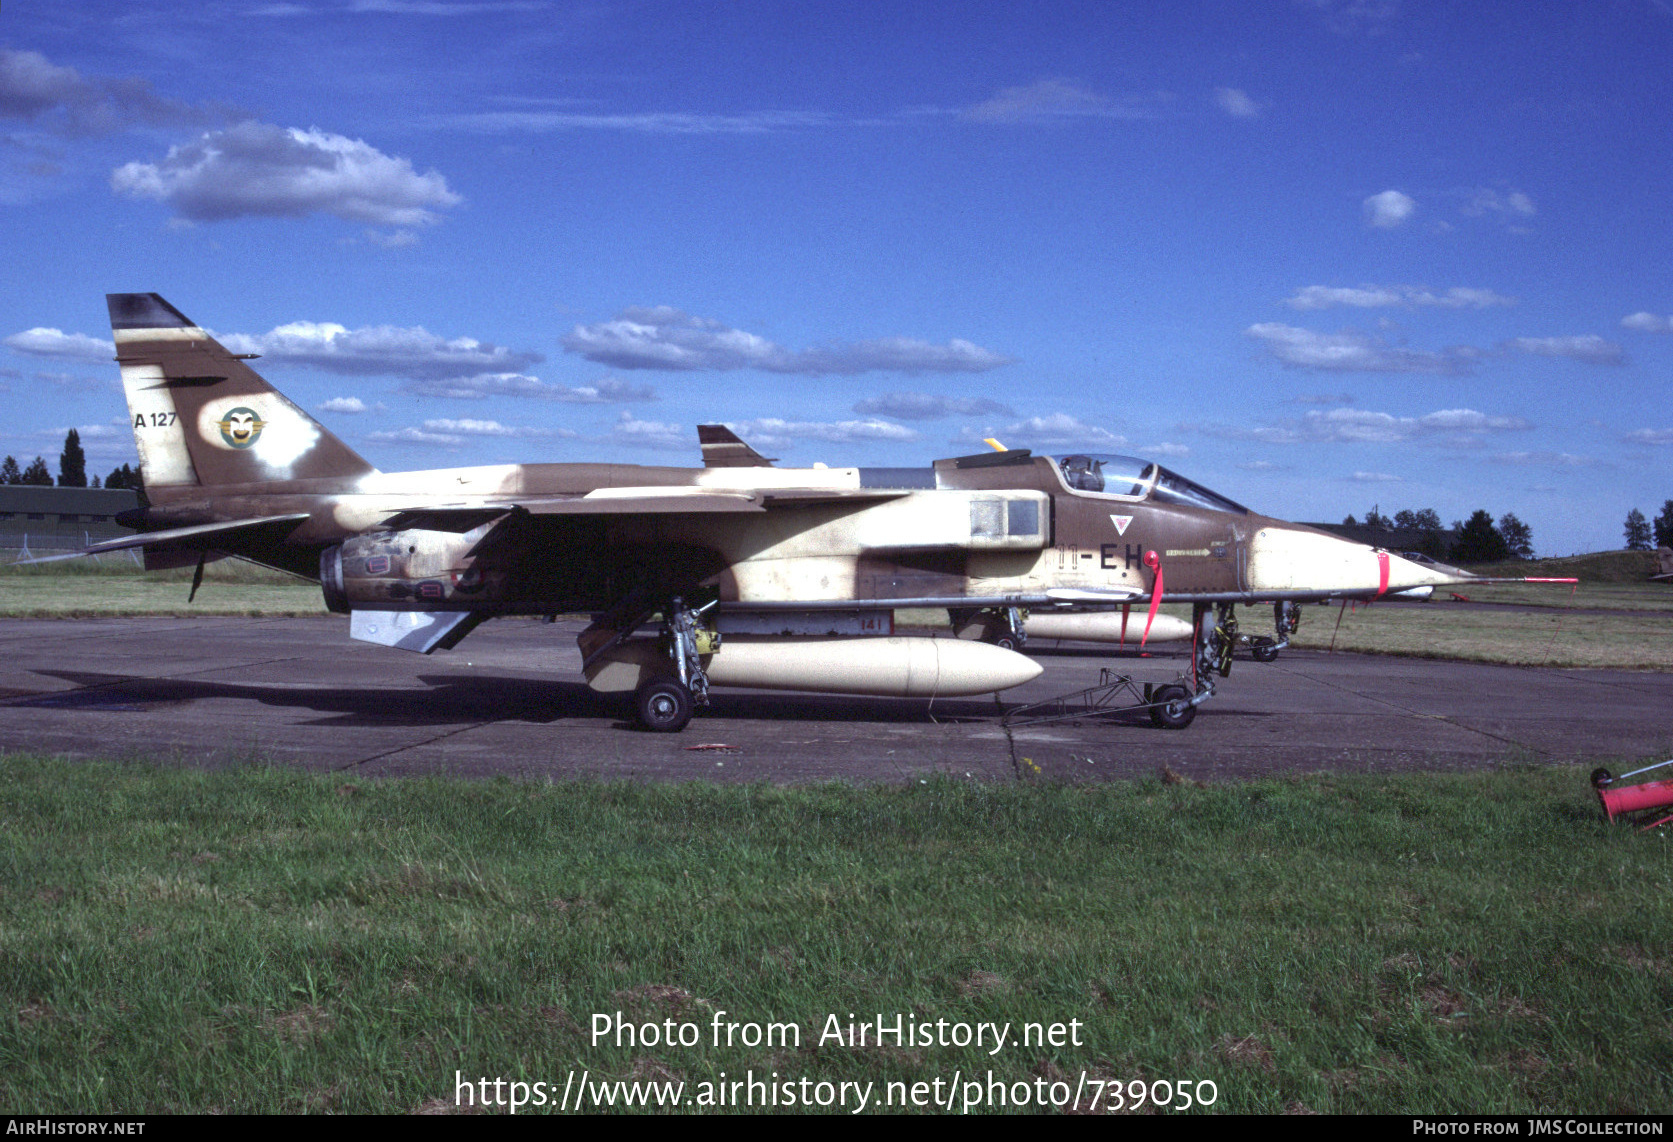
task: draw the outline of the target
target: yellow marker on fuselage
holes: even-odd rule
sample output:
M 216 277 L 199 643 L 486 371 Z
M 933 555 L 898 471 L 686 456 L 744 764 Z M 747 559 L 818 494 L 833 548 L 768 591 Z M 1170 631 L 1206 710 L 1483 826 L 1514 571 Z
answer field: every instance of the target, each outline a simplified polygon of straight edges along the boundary
M 993 438 L 984 438 L 984 442 L 995 450 L 1003 452 L 1008 450 L 1005 446 Z

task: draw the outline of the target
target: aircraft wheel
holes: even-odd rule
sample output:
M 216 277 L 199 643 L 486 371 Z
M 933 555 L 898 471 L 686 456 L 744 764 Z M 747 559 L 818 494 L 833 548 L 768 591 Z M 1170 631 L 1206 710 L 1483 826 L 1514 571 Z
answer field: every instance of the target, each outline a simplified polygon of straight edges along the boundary
M 1014 651 L 1018 649 L 1017 641 L 1014 637 L 1007 633 L 999 635 L 992 640 L 992 644 L 1001 649 Z
M 1190 694 L 1183 685 L 1171 684 L 1156 689 L 1152 695 L 1152 700 L 1157 705 L 1152 705 L 1149 712 L 1152 723 L 1159 728 L 1182 729 L 1190 725 L 1196 715 L 1197 708 L 1189 703 Z
M 1263 663 L 1270 663 L 1278 659 L 1280 652 L 1277 647 L 1269 645 L 1257 645 L 1251 648 L 1252 657 L 1257 661 Z
M 641 726 L 653 732 L 676 733 L 684 729 L 693 716 L 693 704 L 690 692 L 676 681 L 660 679 L 643 684 L 635 694 L 635 711 Z

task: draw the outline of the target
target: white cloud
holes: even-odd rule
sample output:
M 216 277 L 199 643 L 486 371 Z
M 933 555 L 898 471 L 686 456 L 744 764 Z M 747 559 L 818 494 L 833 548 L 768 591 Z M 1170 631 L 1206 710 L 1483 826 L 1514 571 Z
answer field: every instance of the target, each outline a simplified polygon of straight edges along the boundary
M 538 109 L 477 112 L 435 117 L 426 122 L 440 128 L 495 132 L 544 132 L 574 130 L 608 130 L 657 135 L 750 135 L 827 126 L 839 121 L 828 113 L 768 111 L 733 116 L 674 112 L 596 114 L 560 109 Z
M 33 378 L 65 390 L 86 392 L 105 391 L 121 391 L 121 382 L 114 377 L 100 378 L 73 373 L 40 371 L 33 374 Z
M 1191 449 L 1187 446 L 1182 444 L 1169 442 L 1161 442 L 1142 447 L 1138 450 L 1141 455 L 1148 457 L 1156 457 L 1177 459 L 1189 456 Z
M 482 436 L 512 438 L 562 436 L 571 437 L 578 435 L 572 431 L 562 429 L 556 430 L 538 427 L 507 426 L 493 420 L 471 419 L 433 419 L 424 421 L 422 427 L 425 432 L 431 433 L 464 436 Z
M 1369 372 L 1422 373 L 1453 375 L 1468 372 L 1472 353 L 1458 347 L 1440 353 L 1392 347 L 1381 340 L 1353 330 L 1332 334 L 1325 334 L 1277 323 L 1258 323 L 1245 330 L 1245 334 L 1261 342 L 1280 362 L 1291 367 L 1336 372 L 1362 371 Z
M 1313 8 L 1323 14 L 1327 26 L 1334 34 L 1349 36 L 1361 33 L 1372 36 L 1383 34 L 1388 22 L 1399 14 L 1399 0 L 1295 0 L 1300 5 Z
M 373 244 L 386 249 L 396 249 L 412 247 L 420 243 L 417 235 L 407 230 L 399 230 L 387 233 L 369 229 L 364 232 L 365 239 Z
M 1287 466 L 1283 466 L 1267 460 L 1255 460 L 1236 463 L 1236 467 L 1242 470 L 1261 472 L 1287 470 Z
M 1390 189 L 1364 199 L 1363 208 L 1368 225 L 1378 228 L 1393 228 L 1402 224 L 1415 212 L 1417 204 L 1413 199 L 1397 190 Z
M 1662 333 L 1673 332 L 1673 317 L 1663 317 L 1641 310 L 1624 318 L 1620 321 L 1621 327 L 1641 332 Z
M 1533 217 L 1538 211 L 1529 195 L 1519 191 L 1504 193 L 1489 188 L 1481 188 L 1471 192 L 1470 201 L 1461 209 L 1465 215 L 1475 217 L 1491 214 L 1512 219 Z
M 448 16 L 461 15 L 472 16 L 495 11 L 538 11 L 549 7 L 545 0 L 473 0 L 464 3 L 458 0 L 353 0 L 346 10 L 353 13 L 375 13 L 405 15 Z
M 694 430 L 680 425 L 640 420 L 624 409 L 611 431 L 610 439 L 616 443 L 632 447 L 650 448 L 660 450 L 690 450 L 695 455 L 699 447 Z
M 126 419 L 122 417 L 114 424 L 75 425 L 81 444 L 89 459 L 132 459 L 136 454 L 133 435 Z M 55 428 L 34 431 L 27 434 L 29 438 L 40 441 L 41 445 L 32 445 L 29 450 L 46 452 L 49 463 L 57 456 L 71 425 L 65 425 Z M 88 471 L 88 477 L 105 474 Z M 21 464 L 26 459 L 22 454 L 17 457 Z
M 116 192 L 156 200 L 172 207 L 180 217 L 192 221 L 220 221 L 244 216 L 299 217 L 321 212 L 356 222 L 399 227 L 427 226 L 440 220 L 432 208 L 447 208 L 463 201 L 434 170 L 419 176 L 407 159 L 388 156 L 364 142 L 312 128 L 307 131 L 248 121 L 224 130 L 206 133 L 193 143 L 172 147 L 161 163 L 130 162 L 112 172 L 111 185 Z
M 484 399 L 493 395 L 589 404 L 644 402 L 659 400 L 651 386 L 631 384 L 618 378 L 605 378 L 591 385 L 572 387 L 541 381 L 535 377 L 517 373 L 493 373 L 468 376 L 418 380 L 402 386 L 403 391 L 423 396 L 457 399 Z
M 1299 419 L 1262 427 L 1203 425 L 1200 430 L 1214 436 L 1273 444 L 1335 443 L 1352 444 L 1388 444 L 1412 441 L 1426 441 L 1455 447 L 1478 445 L 1483 434 L 1531 429 L 1533 425 L 1521 417 L 1495 416 L 1468 409 L 1444 409 L 1419 417 L 1403 417 L 1377 411 L 1349 408 L 1334 408 L 1326 411 L 1310 410 Z
M 293 17 L 320 14 L 337 15 L 341 13 L 434 16 L 471 16 L 500 11 L 539 12 L 550 7 L 550 0 L 352 0 L 346 5 L 314 6 L 285 2 L 267 4 L 246 10 L 247 15 L 259 17 Z
M 0 117 L 30 120 L 54 110 L 80 106 L 95 101 L 98 96 L 96 90 L 73 69 L 52 64 L 41 53 L 0 49 Z
M 1594 364 L 1619 365 L 1625 364 L 1625 357 L 1621 346 L 1595 335 L 1535 338 L 1527 337 L 1512 339 L 1504 343 L 1508 347 L 1535 355 L 1564 357 Z
M 752 444 L 775 449 L 788 447 L 794 440 L 804 439 L 835 443 L 849 443 L 877 440 L 903 442 L 917 440 L 919 433 L 904 426 L 874 419 L 836 422 L 796 422 L 773 418 L 760 418 L 744 422 L 728 423 L 728 427 Z
M 115 347 L 113 342 L 77 333 L 67 334 L 55 328 L 38 327 L 4 338 L 4 344 L 10 349 L 34 356 L 91 362 L 110 363 L 115 355 Z
M 514 351 L 470 338 L 445 339 L 420 327 L 372 326 L 350 330 L 340 324 L 299 321 L 280 326 L 263 335 L 230 334 L 220 339 L 231 352 L 248 352 L 341 375 L 398 375 L 420 380 L 442 380 L 462 375 L 514 370 L 544 360 L 539 353 Z
M 316 406 L 317 410 L 332 413 L 355 414 L 366 413 L 370 408 L 359 397 L 336 397 L 327 400 Z
M 1259 116 L 1262 110 L 1261 105 L 1240 89 L 1221 87 L 1215 89 L 1215 99 L 1221 109 L 1231 116 L 1239 118 L 1251 118 Z
M 1005 88 L 989 99 L 964 110 L 961 117 L 971 121 L 993 123 L 1036 123 L 1079 118 L 1142 119 L 1154 117 L 1156 103 L 1167 100 L 1163 95 L 1138 96 L 1113 99 L 1100 94 L 1078 81 L 1064 78 L 1045 78 L 1028 85 Z
M 1574 454 L 1544 451 L 1516 451 L 1495 454 L 1488 458 L 1494 463 L 1513 466 L 1576 467 L 1591 466 L 1597 462 L 1591 458 Z
M 1673 445 L 1673 429 L 1646 429 L 1635 430 L 1626 434 L 1623 439 L 1627 443 L 1658 446 Z
M 934 420 L 951 416 L 1016 415 L 1013 409 L 999 402 L 984 398 L 962 398 L 915 392 L 892 392 L 857 402 L 852 409 L 855 413 L 868 416 L 882 415 L 905 420 Z
M 1518 300 L 1487 289 L 1454 287 L 1438 295 L 1422 287 L 1364 285 L 1357 287 L 1330 287 L 1314 285 L 1299 288 L 1284 304 L 1296 310 L 1317 310 L 1338 306 L 1361 308 L 1400 307 L 1433 307 L 1459 309 L 1515 305 Z
M 1365 471 L 1355 471 L 1350 478 L 1355 482 L 1370 483 L 1401 482 L 1402 478 L 1398 476 L 1384 473 Z
M 790 351 L 756 335 L 728 327 L 710 319 L 693 317 L 669 306 L 627 309 L 612 321 L 578 326 L 563 341 L 565 350 L 616 368 L 639 369 L 724 371 L 749 368 L 776 373 L 810 375 L 850 375 L 873 371 L 958 373 L 981 372 L 1011 363 L 1012 359 L 956 338 L 943 346 L 900 337 Z
M 1471 409 L 1438 410 L 1419 419 L 1418 423 L 1426 430 L 1449 431 L 1496 431 L 1529 429 L 1533 426 L 1519 417 L 1490 416 Z
M 1059 413 L 1043 417 L 1035 416 L 996 428 L 986 428 L 978 432 L 967 429 L 953 443 L 964 443 L 996 438 L 1008 448 L 1055 449 L 1067 448 L 1100 451 L 1127 446 L 1127 438 L 1100 427 L 1086 424 L 1069 414 Z
M 1284 403 L 1290 404 L 1323 406 L 1352 405 L 1355 399 L 1351 394 L 1306 394 L 1287 399 Z
M 413 427 L 408 427 L 397 430 L 372 432 L 363 438 L 372 442 L 455 449 L 463 445 L 465 441 L 463 437 L 455 434 L 445 434 L 429 432 Z
M 84 77 L 74 69 L 55 65 L 38 52 L 0 48 L 0 119 L 16 119 L 38 124 L 68 135 L 104 134 L 137 126 L 202 124 L 225 117 L 229 110 L 194 106 L 157 96 L 147 80 L 135 77 Z

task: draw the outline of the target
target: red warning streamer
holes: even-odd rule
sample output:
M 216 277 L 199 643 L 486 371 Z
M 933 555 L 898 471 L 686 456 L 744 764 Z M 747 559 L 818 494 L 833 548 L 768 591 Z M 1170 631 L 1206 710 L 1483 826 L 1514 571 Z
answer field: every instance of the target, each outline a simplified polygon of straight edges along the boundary
M 1376 553 L 1379 567 L 1379 586 L 1373 601 L 1383 596 L 1388 588 L 1390 577 L 1390 558 L 1388 552 L 1379 549 Z
M 1163 593 L 1163 574 L 1158 553 L 1153 549 L 1144 552 L 1143 563 L 1154 572 L 1152 595 L 1144 631 L 1140 643 L 1141 650 L 1145 645 L 1154 619 L 1157 613 Z

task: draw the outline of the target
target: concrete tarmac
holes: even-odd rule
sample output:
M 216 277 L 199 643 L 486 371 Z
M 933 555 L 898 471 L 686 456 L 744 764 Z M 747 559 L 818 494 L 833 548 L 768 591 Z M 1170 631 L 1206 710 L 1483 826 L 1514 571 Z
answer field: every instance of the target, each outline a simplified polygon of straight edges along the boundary
M 938 772 L 1000 781 L 1027 775 L 1078 782 L 1153 776 L 1164 766 L 1185 777 L 1214 781 L 1290 772 L 1460 770 L 1511 762 L 1621 762 L 1673 756 L 1673 675 L 1599 670 L 1550 670 L 1289 649 L 1271 665 L 1243 657 L 1184 731 L 1156 729 L 1140 715 L 1006 728 L 1001 709 L 1092 686 L 1102 665 L 1154 682 L 1172 681 L 1189 663 L 1182 646 L 1170 645 L 1153 657 L 1115 656 L 1104 648 L 1035 651 L 1044 675 L 1002 696 L 934 701 L 721 690 L 681 735 L 635 730 L 621 704 L 592 694 L 581 680 L 575 624 L 504 620 L 488 623 L 454 650 L 428 657 L 350 641 L 346 619 L 157 618 L 0 621 L 0 748 L 91 758 L 143 759 L 216 766 L 257 761 L 366 776 L 444 775 L 536 779 L 587 776 L 660 780 L 901 782 Z

